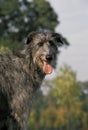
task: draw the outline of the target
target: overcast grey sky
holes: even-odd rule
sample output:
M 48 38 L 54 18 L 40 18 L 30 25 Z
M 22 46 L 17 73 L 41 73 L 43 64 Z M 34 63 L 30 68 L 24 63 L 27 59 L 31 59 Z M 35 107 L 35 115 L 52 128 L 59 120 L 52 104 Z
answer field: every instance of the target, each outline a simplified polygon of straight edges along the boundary
M 67 38 L 71 45 L 68 48 L 68 49 L 63 50 L 63 51 L 60 56 L 59 60 L 59 64 L 62 65 L 64 63 L 65 63 L 72 67 L 73 70 L 77 72 L 77 79 L 83 81 L 88 80 L 88 0 L 47 0 L 49 1 L 56 12 L 58 14 L 60 22 L 61 22 L 59 26 L 56 27 L 56 31 L 59 32 L 60 32 Z

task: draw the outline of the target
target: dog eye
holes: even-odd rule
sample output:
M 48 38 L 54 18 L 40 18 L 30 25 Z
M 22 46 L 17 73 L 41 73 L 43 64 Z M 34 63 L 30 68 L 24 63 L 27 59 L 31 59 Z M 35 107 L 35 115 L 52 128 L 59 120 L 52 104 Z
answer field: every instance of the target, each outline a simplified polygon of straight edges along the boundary
M 49 41 L 50 45 L 50 46 L 55 47 L 55 43 L 51 40 Z
M 38 44 L 39 46 L 43 46 L 43 42 L 39 42 Z
M 50 45 L 53 45 L 54 44 L 52 40 L 49 41 Z

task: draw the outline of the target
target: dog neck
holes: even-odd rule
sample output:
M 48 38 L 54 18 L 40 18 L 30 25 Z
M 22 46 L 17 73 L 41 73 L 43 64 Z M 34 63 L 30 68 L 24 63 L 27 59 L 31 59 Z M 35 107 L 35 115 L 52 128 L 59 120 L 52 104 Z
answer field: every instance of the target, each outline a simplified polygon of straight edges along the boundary
M 21 54 L 23 55 L 24 63 L 25 61 L 24 65 L 25 64 L 24 68 L 28 76 L 29 80 L 30 83 L 31 81 L 32 87 L 32 91 L 36 91 L 41 85 L 42 82 L 45 77 L 45 75 L 38 65 L 33 62 L 32 51 L 32 49 L 30 49 L 31 47 L 29 49 L 25 48 L 22 52 L 21 50 Z
M 42 82 L 45 77 L 45 75 L 42 71 L 37 65 L 33 64 L 33 63 L 32 61 L 29 65 L 29 69 L 33 70 L 32 71 L 32 72 L 33 73 L 29 74 L 31 78 L 32 79 L 30 80 L 35 82 L 32 82 L 33 86 L 33 91 L 35 91 L 40 87 Z
M 25 64 L 23 67 L 26 72 L 28 76 L 28 80 L 30 80 L 27 82 L 31 82 L 32 86 L 32 90 L 33 92 L 37 90 L 41 85 L 42 82 L 45 77 L 45 75 L 42 71 L 38 66 L 39 65 L 34 64 L 31 52 L 30 51 L 30 55 L 25 54 L 25 51 L 22 51 L 21 54 L 23 54 L 23 57 Z

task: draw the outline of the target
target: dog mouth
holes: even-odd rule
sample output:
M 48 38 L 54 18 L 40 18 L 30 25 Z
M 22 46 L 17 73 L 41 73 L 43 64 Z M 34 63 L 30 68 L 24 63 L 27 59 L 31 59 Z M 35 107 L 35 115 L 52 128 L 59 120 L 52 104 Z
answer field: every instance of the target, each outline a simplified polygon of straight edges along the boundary
M 42 60 L 43 72 L 46 74 L 51 74 L 53 70 L 53 68 L 51 64 L 46 60 Z

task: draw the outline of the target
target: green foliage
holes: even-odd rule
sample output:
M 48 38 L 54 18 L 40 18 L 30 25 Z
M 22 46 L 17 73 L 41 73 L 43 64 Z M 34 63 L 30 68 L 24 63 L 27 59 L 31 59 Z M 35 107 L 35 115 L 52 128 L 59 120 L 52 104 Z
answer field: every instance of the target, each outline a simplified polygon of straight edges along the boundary
M 17 1 L 13 0 L 11 0 L 11 2 L 8 0 L 0 0 L 0 10 L 1 8 L 0 14 L 3 16 L 5 16 L 15 11 L 16 8 L 18 8 L 18 4 Z
M 82 90 L 79 83 L 76 79 L 76 74 L 69 66 L 65 65 L 65 66 L 60 68 L 59 71 L 59 75 L 54 79 L 47 82 L 49 83 L 45 85 L 49 87 L 50 85 L 50 90 L 48 94 L 44 96 L 45 95 L 40 95 L 40 98 L 36 98 L 37 100 L 37 105 L 34 106 L 32 111 L 31 116 L 28 122 L 29 126 L 29 129 L 36 130 L 74 130 L 78 129 L 83 130 L 87 130 L 88 128 L 88 109 L 84 109 L 87 108 L 88 100 L 88 95 L 84 97 L 83 95 L 84 95 Z M 38 103 L 39 102 L 41 103 Z
M 28 34 L 29 32 L 39 30 L 41 31 L 42 30 L 54 31 L 55 28 L 58 23 L 57 16 L 53 9 L 47 1 L 43 0 L 34 0 L 30 1 L 26 0 L 0 0 L 0 52 L 6 52 L 13 48 L 16 49 L 20 48 L 21 44 L 24 40 Z
M 0 0 L 0 51 L 8 51 L 8 50 L 13 48 L 14 46 L 16 49 L 16 45 L 19 48 L 18 46 L 20 46 L 20 43 L 24 41 L 29 32 L 34 31 L 53 31 L 54 33 L 55 29 L 55 28 L 59 22 L 56 14 L 50 4 L 45 0 L 11 0 Z M 2 45 L 2 38 L 5 39 Z M 66 43 L 68 43 L 67 39 L 66 41 L 65 39 Z M 15 45 L 12 45 L 13 44 Z
M 0 41 L 0 52 L 3 53 L 10 52 L 8 51 L 13 50 L 20 49 L 22 45 L 21 46 L 21 42 L 20 44 L 16 41 L 12 41 L 11 39 L 5 38 L 1 38 Z
M 49 30 L 54 31 L 54 29 L 58 23 L 57 16 L 53 9 L 47 1 L 43 0 L 34 0 L 30 1 L 26 0 L 0 0 L 0 37 L 6 36 L 13 40 L 22 41 L 28 33 L 34 30 Z
M 59 98 L 58 101 L 57 101 L 60 106 L 60 103 L 63 104 L 66 102 L 66 103 L 69 102 L 70 103 L 78 99 L 81 94 L 81 92 L 79 88 L 79 86 L 76 80 L 76 73 L 75 72 L 71 70 L 71 68 L 66 65 L 65 66 L 60 68 L 59 73 L 58 71 L 59 74 L 56 79 L 53 80 L 52 83 L 55 88 L 56 92 L 56 97 L 58 95 Z

